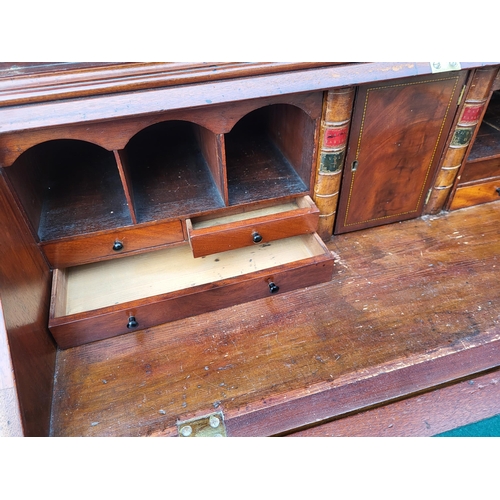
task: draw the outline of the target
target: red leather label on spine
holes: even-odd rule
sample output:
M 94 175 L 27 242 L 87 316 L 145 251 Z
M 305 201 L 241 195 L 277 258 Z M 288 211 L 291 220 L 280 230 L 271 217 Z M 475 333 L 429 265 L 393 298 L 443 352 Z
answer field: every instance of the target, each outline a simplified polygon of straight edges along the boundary
M 337 128 L 329 128 L 325 129 L 324 135 L 323 146 L 325 148 L 334 148 L 342 146 L 346 144 L 348 131 L 349 127 L 347 125 Z
M 462 124 L 470 124 L 474 123 L 478 121 L 482 111 L 484 104 L 476 105 L 469 105 L 465 104 L 464 108 L 460 122 Z

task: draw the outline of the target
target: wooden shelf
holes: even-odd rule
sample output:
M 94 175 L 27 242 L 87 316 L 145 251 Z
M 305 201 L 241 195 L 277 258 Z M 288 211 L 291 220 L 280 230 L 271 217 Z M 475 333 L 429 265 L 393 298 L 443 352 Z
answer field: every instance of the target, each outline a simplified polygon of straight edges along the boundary
M 138 133 L 126 147 L 137 222 L 146 222 L 159 219 L 189 215 L 224 207 L 224 201 L 214 181 L 209 164 L 196 135 L 197 125 L 186 122 L 174 121 L 156 124 Z M 213 169 L 220 169 L 216 164 Z
M 489 103 L 472 148 L 468 158 L 469 163 L 496 158 L 500 158 L 500 90 L 494 91 Z
M 285 105 L 274 105 L 259 109 L 242 118 L 225 138 L 229 201 L 229 205 L 235 205 L 299 194 L 307 194 L 310 182 L 314 133 L 313 123 L 300 109 Z
M 132 221 L 113 153 L 92 144 L 73 140 L 54 140 L 35 146 L 22 155 L 12 166 L 7 169 L 7 173 L 36 232 L 41 241 L 46 241 L 129 225 Z

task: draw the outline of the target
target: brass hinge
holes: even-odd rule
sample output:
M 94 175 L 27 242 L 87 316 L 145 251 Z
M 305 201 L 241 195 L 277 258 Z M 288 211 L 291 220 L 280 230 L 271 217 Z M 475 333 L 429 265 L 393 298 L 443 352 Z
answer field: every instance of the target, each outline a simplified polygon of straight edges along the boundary
M 457 106 L 460 106 L 461 102 L 465 92 L 466 86 L 467 85 L 463 85 L 463 86 L 460 93 L 459 98 L 457 102 Z
M 424 204 L 424 206 L 426 206 L 429 200 L 433 190 L 433 188 L 430 188 L 427 194 Z
M 178 433 L 180 437 L 227 437 L 227 436 L 223 413 L 221 411 L 187 420 L 177 422 Z
M 461 69 L 461 66 L 459 62 L 430 62 L 431 72 L 432 73 L 438 73 L 452 71 L 457 71 Z

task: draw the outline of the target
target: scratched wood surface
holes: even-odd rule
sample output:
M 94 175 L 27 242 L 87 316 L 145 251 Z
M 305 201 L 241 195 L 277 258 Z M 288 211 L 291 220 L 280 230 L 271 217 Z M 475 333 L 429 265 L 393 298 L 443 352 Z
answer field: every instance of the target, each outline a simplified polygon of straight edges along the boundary
M 176 421 L 223 410 L 229 436 L 279 434 L 426 389 L 500 365 L 500 288 L 498 284 L 500 203 L 495 202 L 438 216 L 431 216 L 333 237 L 328 246 L 338 257 L 331 282 L 202 315 L 139 332 L 58 352 L 51 434 L 57 436 L 148 436 L 177 435 Z
M 406 399 L 343 418 L 318 426 L 291 434 L 289 436 L 298 437 L 414 437 L 432 436 L 500 414 L 500 372 L 496 369 L 494 372 L 466 380 Z

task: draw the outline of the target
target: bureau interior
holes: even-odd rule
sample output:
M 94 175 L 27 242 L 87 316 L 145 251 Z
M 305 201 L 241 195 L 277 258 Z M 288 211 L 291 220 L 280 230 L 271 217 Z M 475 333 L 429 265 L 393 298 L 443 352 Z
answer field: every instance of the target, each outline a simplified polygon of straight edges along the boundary
M 79 140 L 59 139 L 45 142 L 32 147 L 22 154 L 11 166 L 4 169 L 35 232 L 41 241 L 51 240 L 106 229 L 110 229 L 131 224 L 131 217 L 113 153 L 93 144 Z
M 460 181 L 462 183 L 483 179 L 495 175 L 500 175 L 500 89 L 493 92 L 484 116 L 467 160 L 467 163 L 462 174 Z
M 473 141 L 469 154 L 460 171 L 455 191 L 449 202 L 449 208 L 453 210 L 498 200 L 500 195 L 500 91 L 496 90 L 492 93 L 483 117 Z
M 287 104 L 272 104 L 258 109 L 244 116 L 225 137 L 225 142 L 229 204 L 231 205 L 309 192 L 311 181 L 315 131 L 316 123 L 300 108 Z
M 232 250 L 194 259 L 189 244 L 128 257 L 64 269 L 57 272 L 53 288 L 53 297 L 57 298 L 54 305 L 54 317 L 61 317 L 133 301 L 223 280 L 325 254 L 325 249 L 318 238 L 313 235 L 302 235 L 248 248 Z

